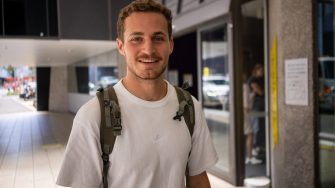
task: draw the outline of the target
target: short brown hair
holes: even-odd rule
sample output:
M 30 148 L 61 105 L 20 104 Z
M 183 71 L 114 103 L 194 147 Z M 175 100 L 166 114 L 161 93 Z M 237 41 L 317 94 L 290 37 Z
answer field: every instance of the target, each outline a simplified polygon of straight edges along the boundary
M 117 24 L 117 30 L 118 38 L 122 40 L 123 42 L 124 36 L 124 25 L 125 19 L 133 13 L 136 12 L 151 12 L 160 13 L 165 17 L 168 24 L 168 32 L 169 38 L 171 38 L 172 32 L 172 17 L 171 12 L 168 8 L 154 0 L 136 0 L 123 8 L 122 8 L 119 14 Z

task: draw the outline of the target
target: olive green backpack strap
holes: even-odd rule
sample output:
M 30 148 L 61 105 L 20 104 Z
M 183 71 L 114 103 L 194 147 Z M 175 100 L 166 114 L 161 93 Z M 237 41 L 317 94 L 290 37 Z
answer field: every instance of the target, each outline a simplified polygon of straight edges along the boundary
M 109 155 L 112 151 L 115 143 L 116 136 L 121 135 L 122 126 L 121 125 L 121 112 L 119 106 L 117 97 L 115 91 L 113 87 L 106 88 L 99 88 L 96 94 L 100 104 L 101 119 L 100 130 L 100 141 L 102 153 L 103 167 L 103 174 L 102 178 L 103 184 L 103 188 L 108 188 L 108 177 L 107 179 L 108 171 L 110 166 Z
M 184 116 L 185 123 L 187 124 L 191 137 L 193 134 L 193 133 L 195 122 L 195 115 L 194 106 L 191 94 L 187 91 L 179 87 L 175 86 L 175 88 L 177 95 L 179 103 L 179 108 L 177 112 L 176 111 L 176 116 L 172 119 L 181 121 L 181 117 Z
M 184 116 L 185 123 L 186 123 L 191 136 L 192 138 L 195 122 L 195 115 L 194 104 L 192 98 L 192 97 L 189 92 L 183 89 L 176 86 L 175 87 L 179 103 L 179 108 L 177 112 L 176 111 L 176 116 L 172 119 L 181 121 L 181 116 Z M 187 163 L 185 175 L 186 177 L 186 187 L 189 188 L 189 177 L 188 179 L 189 173 L 189 167 Z

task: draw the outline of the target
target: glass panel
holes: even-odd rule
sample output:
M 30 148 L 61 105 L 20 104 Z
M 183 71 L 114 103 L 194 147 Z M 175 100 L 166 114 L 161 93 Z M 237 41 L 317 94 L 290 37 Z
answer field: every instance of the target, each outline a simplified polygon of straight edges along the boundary
M 264 70 L 264 23 L 263 0 L 255 0 L 242 4 L 242 14 L 243 16 L 242 21 L 243 29 L 242 27 L 243 57 L 243 94 L 244 118 L 244 133 L 246 142 L 245 155 L 245 177 L 263 176 L 267 176 L 266 168 L 267 152 L 268 148 L 266 142 L 266 136 L 268 133 L 266 127 L 266 121 L 265 104 L 266 94 Z
M 40 36 L 42 37 L 47 35 L 47 19 L 46 15 L 47 13 L 46 4 L 46 0 L 36 0 L 32 1 L 28 0 L 3 0 L 4 19 L 4 23 L 5 35 L 19 35 Z
M 3 35 L 3 17 L 2 19 L 3 15 L 2 17 L 3 13 L 3 4 L 1 0 L 0 5 L 0 13 L 1 17 L 0 22 L 0 35 Z
M 229 150 L 230 142 L 230 132 L 229 91 L 230 91 L 229 78 L 228 55 L 227 24 L 220 26 L 208 29 L 201 32 L 201 45 L 202 53 L 201 51 L 202 79 L 202 101 L 207 122 L 212 135 L 213 141 L 219 156 L 219 161 L 216 166 L 220 171 L 229 172 L 231 167 L 229 163 L 230 149 Z
M 118 69 L 116 61 L 118 53 L 115 49 L 114 51 L 107 52 L 102 54 L 85 59 L 78 62 L 72 65 L 68 66 L 68 75 L 69 81 L 68 86 L 69 92 L 74 93 L 82 93 L 86 94 L 95 95 L 97 90 L 102 87 L 106 87 L 111 86 L 115 84 L 119 81 L 118 77 L 119 77 Z
M 334 45 L 334 22 L 335 18 L 334 5 L 334 1 L 328 1 L 319 0 L 318 3 L 318 48 L 317 46 L 319 56 L 318 59 L 318 75 L 319 81 L 318 86 L 319 90 L 318 94 L 319 98 L 319 132 L 320 176 L 320 188 L 326 188 L 335 187 L 335 116 L 335 68 Z
M 57 5 L 58 1 L 56 0 L 49 0 L 47 1 L 48 7 L 48 12 L 47 10 L 48 16 L 48 20 L 49 32 L 49 36 L 58 36 L 58 20 L 57 16 L 58 16 L 57 10 L 58 12 L 58 7 Z

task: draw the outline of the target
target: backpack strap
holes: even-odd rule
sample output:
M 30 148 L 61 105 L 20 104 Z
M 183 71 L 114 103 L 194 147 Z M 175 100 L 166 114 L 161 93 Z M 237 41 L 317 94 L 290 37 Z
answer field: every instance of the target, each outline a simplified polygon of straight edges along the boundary
M 101 116 L 100 133 L 100 141 L 102 153 L 103 165 L 103 188 L 108 188 L 108 181 L 107 177 L 109 168 L 110 166 L 109 155 L 112 151 L 115 143 L 116 136 L 121 135 L 122 126 L 121 125 L 121 114 L 119 106 L 117 97 L 115 91 L 113 87 L 106 88 L 99 88 L 96 94 L 98 98 L 100 105 Z
M 194 105 L 191 94 L 190 93 L 183 89 L 176 86 L 175 87 L 179 103 L 179 108 L 177 112 L 176 111 L 176 116 L 173 117 L 174 120 L 178 120 L 181 121 L 181 116 L 184 116 L 185 123 L 186 123 L 191 136 L 192 138 L 195 122 L 195 114 Z M 189 182 L 189 177 L 188 179 L 189 173 L 189 167 L 187 163 L 185 175 L 186 177 L 186 187 L 188 188 L 190 187 Z
M 179 87 L 175 86 L 175 88 L 177 95 L 179 103 L 179 108 L 177 112 L 176 111 L 176 116 L 173 117 L 174 120 L 178 120 L 181 121 L 181 117 L 184 116 L 185 123 L 187 124 L 191 137 L 193 134 L 193 133 L 195 122 L 195 114 L 193 101 L 191 96 L 189 92 Z

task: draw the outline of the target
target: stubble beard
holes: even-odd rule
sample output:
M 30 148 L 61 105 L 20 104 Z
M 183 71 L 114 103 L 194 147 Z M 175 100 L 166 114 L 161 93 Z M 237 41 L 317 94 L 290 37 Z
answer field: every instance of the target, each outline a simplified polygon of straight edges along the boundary
M 128 65 L 128 70 L 134 75 L 135 75 L 136 78 L 144 80 L 156 80 L 162 77 L 162 76 L 165 71 L 167 66 L 161 67 L 163 68 L 158 71 L 153 71 L 149 70 L 146 72 L 142 74 L 140 73 L 138 73 L 130 67 Z

